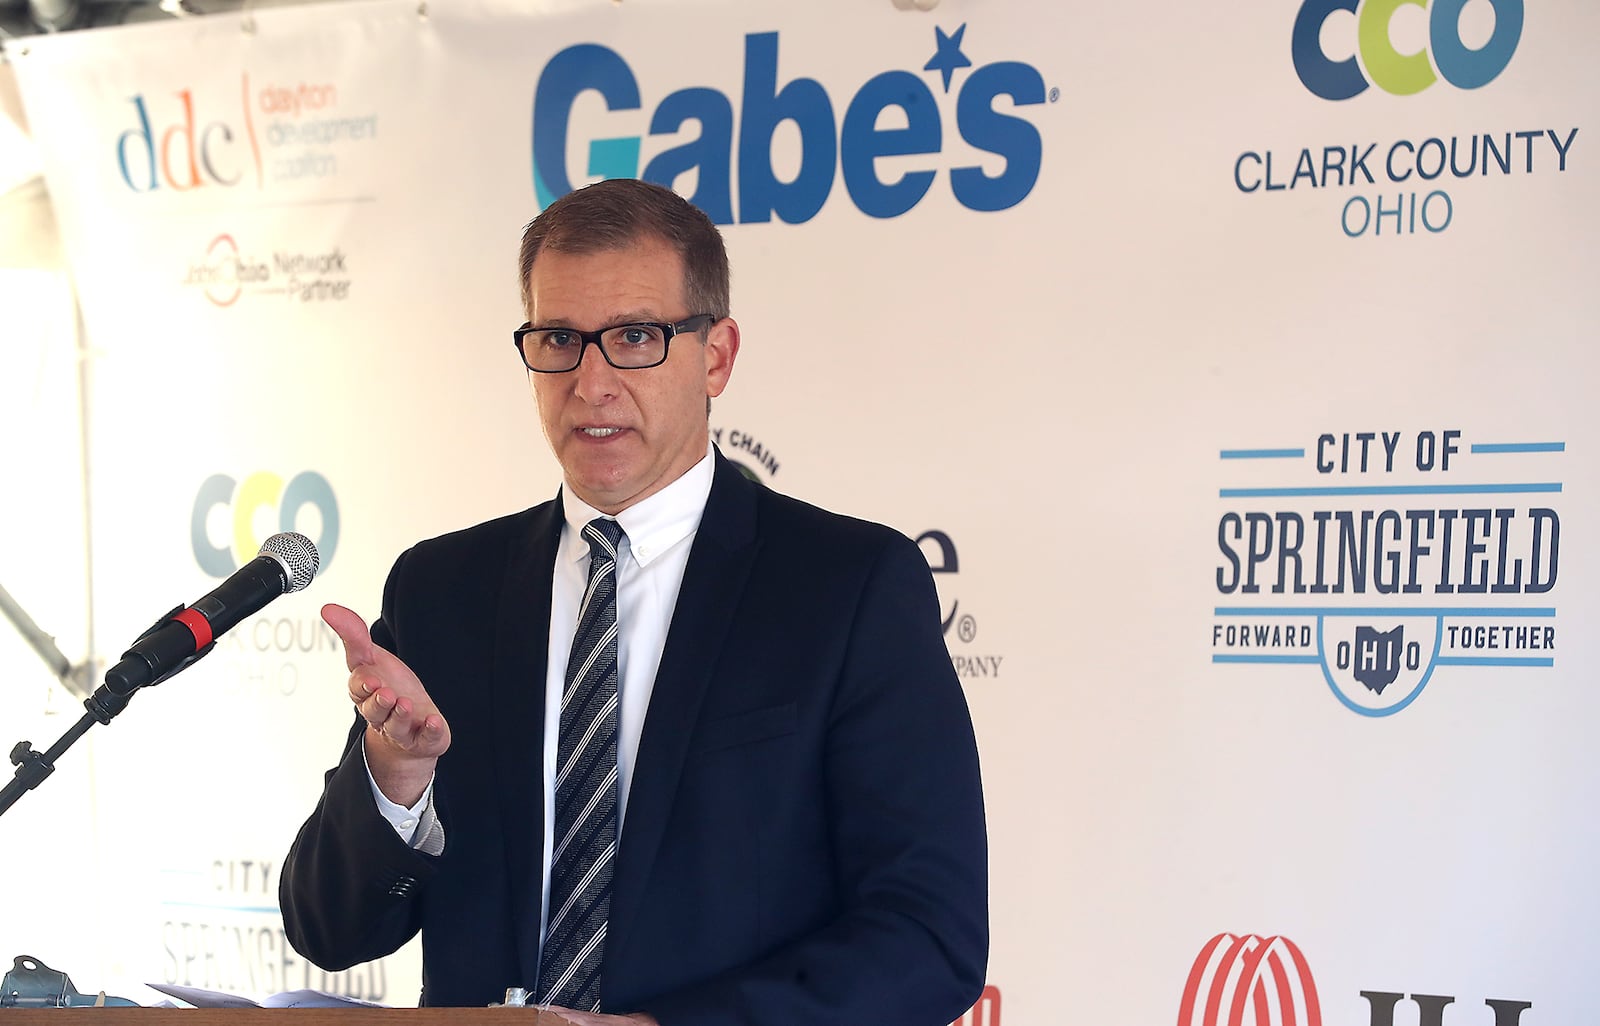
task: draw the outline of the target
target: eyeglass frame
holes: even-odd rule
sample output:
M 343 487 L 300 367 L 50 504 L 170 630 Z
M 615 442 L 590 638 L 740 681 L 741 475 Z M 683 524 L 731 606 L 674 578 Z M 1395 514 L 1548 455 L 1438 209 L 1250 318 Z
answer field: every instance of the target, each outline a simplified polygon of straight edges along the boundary
M 704 331 L 721 319 L 711 312 L 692 315 L 675 323 L 644 321 L 629 321 L 607 326 L 591 332 L 565 326 L 533 327 L 529 321 L 513 331 L 514 347 L 527 370 L 534 373 L 549 374 L 571 373 L 580 367 L 587 348 L 592 345 L 599 351 L 607 364 L 613 368 L 621 371 L 650 369 L 664 364 L 670 351 L 670 343 L 677 335 Z M 645 327 L 659 329 L 663 335 L 663 347 L 661 358 L 654 363 L 634 366 L 621 366 L 614 362 L 601 341 L 605 333 L 628 327 Z M 534 332 L 564 331 L 579 337 L 580 344 L 574 364 L 562 370 L 552 370 L 532 367 L 523 349 L 523 339 Z M 700 326 L 692 326 L 702 321 Z

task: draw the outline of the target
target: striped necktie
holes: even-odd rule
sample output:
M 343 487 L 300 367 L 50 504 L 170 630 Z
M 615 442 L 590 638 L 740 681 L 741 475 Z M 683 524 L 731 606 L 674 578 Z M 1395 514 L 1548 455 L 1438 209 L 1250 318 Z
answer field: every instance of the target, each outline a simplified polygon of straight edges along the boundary
M 600 978 L 618 833 L 617 799 L 618 661 L 616 589 L 617 546 L 624 533 L 616 521 L 597 517 L 582 530 L 590 546 L 590 567 L 566 673 L 560 713 L 548 919 L 537 990 L 541 1003 L 599 1012 Z

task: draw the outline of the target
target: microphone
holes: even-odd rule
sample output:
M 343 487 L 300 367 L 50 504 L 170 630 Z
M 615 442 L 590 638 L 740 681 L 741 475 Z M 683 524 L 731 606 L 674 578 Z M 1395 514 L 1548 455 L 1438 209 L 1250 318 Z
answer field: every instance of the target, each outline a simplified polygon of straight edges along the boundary
M 319 555 L 309 539 L 298 533 L 286 532 L 273 535 L 264 542 L 258 556 L 192 605 L 170 614 L 134 643 L 105 675 L 105 687 L 116 695 L 127 696 L 140 687 L 158 683 L 207 652 L 215 639 L 283 594 L 301 590 L 311 582 L 319 566 Z

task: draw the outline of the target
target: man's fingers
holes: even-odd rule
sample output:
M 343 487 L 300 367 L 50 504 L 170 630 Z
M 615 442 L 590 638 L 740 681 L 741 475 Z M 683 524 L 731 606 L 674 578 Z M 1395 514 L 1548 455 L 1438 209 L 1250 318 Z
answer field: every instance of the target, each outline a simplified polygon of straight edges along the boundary
M 375 661 L 376 647 L 372 641 L 367 624 L 361 616 L 353 611 L 339 605 L 330 603 L 324 606 L 321 611 L 324 620 L 340 638 L 345 649 L 347 669 L 354 671 L 359 667 L 370 665 Z
M 398 743 L 415 754 L 431 756 L 442 754 L 448 744 L 448 734 L 443 718 L 437 713 L 419 715 L 402 699 L 385 727 L 384 732 L 393 736 Z
M 323 619 L 343 641 L 349 675 L 347 686 L 348 697 L 372 731 L 368 738 L 382 741 L 386 751 L 424 758 L 437 758 L 449 747 L 449 727 L 432 703 L 420 681 L 404 663 L 374 643 L 367 624 L 358 613 L 333 603 L 322 607 Z
M 359 706 L 366 701 L 383 685 L 381 679 L 376 675 L 360 668 L 350 674 L 347 687 L 349 696 L 352 703 Z
M 371 726 L 382 729 L 393 714 L 395 702 L 393 691 L 376 687 L 363 698 L 355 699 L 355 703 L 362 716 Z
M 441 715 L 434 713 L 426 717 L 418 733 L 418 739 L 422 747 L 430 754 L 439 755 L 449 748 L 450 736 L 448 727 Z
M 390 689 L 380 688 L 364 701 L 357 703 L 362 716 L 381 737 L 403 751 L 422 756 L 438 756 L 448 747 L 449 733 L 443 717 L 435 711 L 418 710 L 410 699 L 398 696 Z

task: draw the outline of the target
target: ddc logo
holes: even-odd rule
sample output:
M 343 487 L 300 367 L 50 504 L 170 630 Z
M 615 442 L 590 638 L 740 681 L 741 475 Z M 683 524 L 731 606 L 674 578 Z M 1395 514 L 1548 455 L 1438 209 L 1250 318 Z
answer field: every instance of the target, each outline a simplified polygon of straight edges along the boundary
M 778 82 L 779 38 L 776 31 L 746 35 L 742 95 L 736 99 L 710 87 L 683 88 L 661 98 L 647 122 L 650 136 L 673 135 L 692 122 L 699 126 L 698 138 L 653 155 L 640 174 L 642 136 L 635 134 L 590 133 L 585 174 L 605 178 L 639 178 L 670 187 L 681 176 L 696 171 L 696 192 L 690 199 L 718 224 L 735 223 L 732 181 L 737 161 L 738 223 L 807 222 L 821 210 L 840 171 L 850 198 L 860 211 L 876 218 L 895 218 L 919 204 L 939 173 L 924 166 L 887 181 L 879 177 L 878 158 L 932 158 L 943 151 L 946 127 L 939 102 L 927 81 L 907 70 L 887 70 L 867 80 L 844 105 L 842 123 L 823 84 L 806 76 Z M 922 69 L 941 73 L 943 90 L 949 93 L 956 70 L 972 67 L 955 92 L 955 130 L 968 145 L 1003 160 L 1002 169 L 990 175 L 982 166 L 959 166 L 948 170 L 949 187 L 960 204 L 974 211 L 1000 211 L 1022 202 L 1039 178 L 1042 149 L 1040 132 L 1029 120 L 994 108 L 1002 96 L 1016 109 L 1047 102 L 1041 72 L 1027 64 L 1008 60 L 977 67 L 960 49 L 965 25 L 950 34 L 937 30 L 935 55 Z M 600 44 L 579 44 L 557 52 L 541 73 L 534 96 L 532 138 L 534 185 L 540 209 L 573 189 L 567 155 L 575 109 L 593 110 L 584 94 L 597 92 L 607 112 L 638 111 L 643 107 L 639 79 L 622 55 Z M 773 137 L 785 121 L 799 130 L 799 170 L 787 181 L 772 166 Z M 878 128 L 879 116 L 885 112 L 902 127 Z
M 279 475 L 259 471 L 239 483 L 227 475 L 214 474 L 201 485 L 196 498 L 191 519 L 192 546 L 197 563 L 208 576 L 225 578 L 258 554 L 263 538 L 257 537 L 256 522 L 258 512 L 277 509 L 277 524 L 269 533 L 298 530 L 310 537 L 311 531 L 297 525 L 302 511 L 309 506 L 321 517 L 320 531 L 313 539 L 324 571 L 332 562 L 339 538 L 339 517 L 336 499 L 328 481 L 319 473 L 304 470 L 285 485 Z M 207 525 L 215 508 L 232 506 L 230 545 L 220 547 L 211 540 Z
M 231 186 L 239 184 L 252 165 L 259 183 L 261 171 L 259 150 L 252 132 L 240 139 L 228 123 L 218 120 L 197 122 L 195 98 L 191 89 L 177 91 L 177 110 L 166 109 L 158 125 L 153 125 L 151 108 L 142 93 L 131 97 L 139 127 L 121 132 L 116 147 L 118 166 L 124 185 L 138 194 L 164 188 L 186 191 L 208 185 Z M 240 154 L 248 142 L 250 157 Z
M 1294 22 L 1291 47 L 1295 70 L 1308 90 L 1327 100 L 1342 100 L 1356 96 L 1372 84 L 1389 93 L 1402 96 L 1412 95 L 1430 87 L 1440 77 L 1461 89 L 1475 89 L 1487 84 L 1505 69 L 1520 43 L 1524 19 L 1524 0 L 1489 0 L 1495 16 L 1492 37 L 1481 48 L 1471 49 L 1462 41 L 1460 19 L 1471 0 L 1305 0 Z M 1411 55 L 1397 52 L 1390 38 L 1390 24 L 1397 10 L 1410 4 L 1428 9 L 1429 47 Z M 1339 62 L 1329 58 L 1321 43 L 1324 24 L 1338 10 L 1355 14 L 1358 58 L 1353 56 Z

